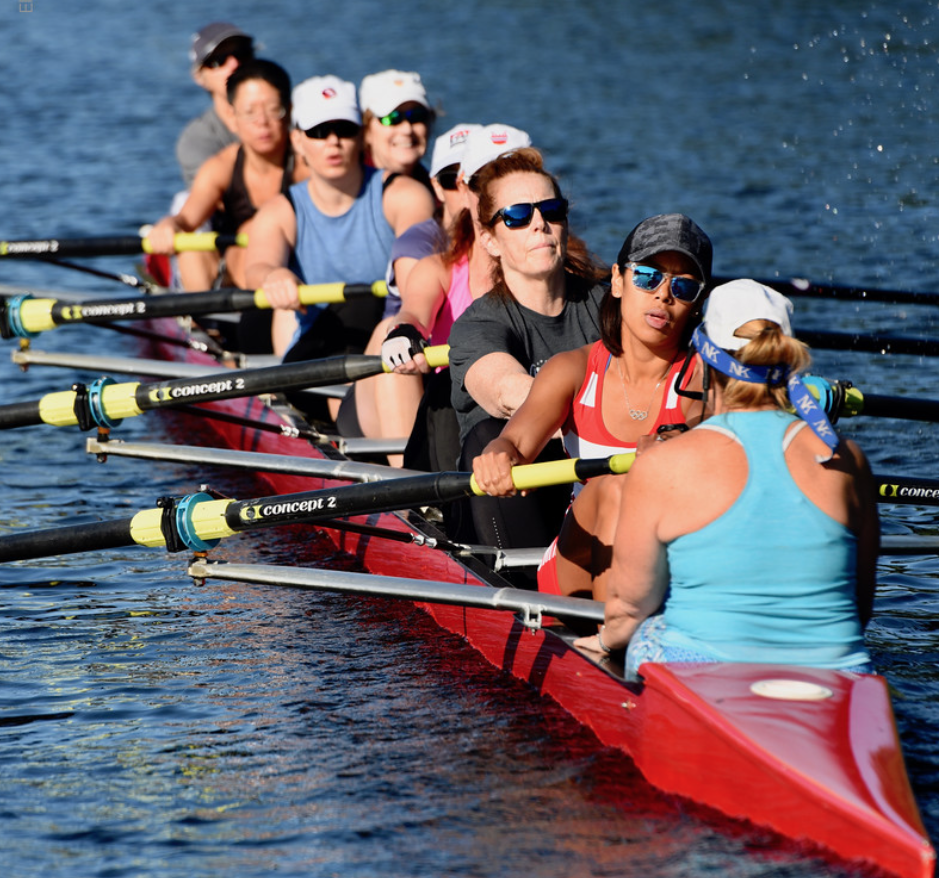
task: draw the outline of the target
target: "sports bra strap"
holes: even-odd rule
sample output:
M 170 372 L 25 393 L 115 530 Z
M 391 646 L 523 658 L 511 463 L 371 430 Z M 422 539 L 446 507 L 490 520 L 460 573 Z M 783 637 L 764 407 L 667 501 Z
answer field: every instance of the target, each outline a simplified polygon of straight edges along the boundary
M 697 425 L 694 429 L 709 430 L 721 434 L 726 437 L 731 439 L 742 446 L 742 443 L 738 436 L 730 429 L 721 425 L 711 424 L 706 421 Z

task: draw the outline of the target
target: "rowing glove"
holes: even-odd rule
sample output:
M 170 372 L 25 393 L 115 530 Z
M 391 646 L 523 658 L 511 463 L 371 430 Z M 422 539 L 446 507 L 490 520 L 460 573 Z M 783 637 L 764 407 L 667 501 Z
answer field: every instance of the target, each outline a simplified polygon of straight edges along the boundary
M 384 367 L 391 371 L 397 366 L 412 360 L 416 353 L 420 353 L 427 346 L 427 342 L 416 327 L 407 323 L 397 325 L 391 329 L 381 347 L 381 357 Z

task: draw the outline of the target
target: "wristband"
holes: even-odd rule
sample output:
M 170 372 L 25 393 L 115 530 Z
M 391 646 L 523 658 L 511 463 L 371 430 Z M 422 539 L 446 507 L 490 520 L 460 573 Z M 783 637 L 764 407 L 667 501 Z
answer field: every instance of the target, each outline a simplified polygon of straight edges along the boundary
M 598 644 L 604 653 L 609 654 L 613 651 L 611 647 L 606 646 L 603 642 L 602 637 L 602 633 L 605 628 L 605 625 L 600 625 L 602 626 L 598 629 L 597 636 Z

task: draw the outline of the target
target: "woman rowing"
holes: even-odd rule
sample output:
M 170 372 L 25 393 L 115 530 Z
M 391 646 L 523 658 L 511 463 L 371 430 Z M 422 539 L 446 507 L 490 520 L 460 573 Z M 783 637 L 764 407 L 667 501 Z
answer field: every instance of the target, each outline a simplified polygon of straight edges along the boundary
M 626 648 L 630 675 L 645 661 L 718 661 L 779 663 L 870 672 L 862 631 L 871 614 L 880 532 L 873 483 L 867 460 L 854 442 L 840 439 L 798 376 L 810 361 L 806 347 L 791 336 L 789 299 L 753 281 L 739 279 L 714 290 L 693 341 L 706 366 L 705 386 L 714 415 L 693 430 L 639 458 L 625 482 L 616 532 L 603 629 L 576 644 L 601 653 Z
M 362 113 L 365 159 L 371 166 L 412 177 L 430 187 L 430 177 L 421 162 L 427 150 L 435 113 L 429 102 L 425 88 L 418 73 L 390 69 L 363 77 L 359 90 L 359 103 Z
M 338 353 L 361 353 L 382 313 L 381 300 L 361 298 L 336 306 L 300 308 L 298 283 L 371 283 L 384 276 L 394 238 L 412 226 L 434 215 L 434 201 L 429 191 L 417 181 L 363 165 L 361 119 L 354 85 L 331 76 L 309 78 L 293 91 L 293 150 L 309 167 L 309 179 L 292 187 L 288 193 L 271 200 L 258 213 L 247 250 L 246 281 L 251 288 L 262 287 L 275 309 L 273 333 L 274 351 L 288 360 L 308 359 Z
M 422 351 L 425 344 L 446 345 L 453 323 L 472 302 L 492 287 L 492 259 L 485 248 L 477 245 L 477 197 L 468 183 L 485 164 L 508 152 L 531 145 L 527 133 L 506 125 L 457 125 L 436 139 L 432 162 L 434 192 L 443 206 L 442 225 L 449 232 L 438 251 L 423 258 L 410 272 L 396 314 L 378 325 L 366 353 L 379 353 L 393 372 L 360 382 L 354 387 L 360 428 L 367 437 L 395 437 L 412 435 L 410 466 L 425 469 L 453 469 L 459 452 L 451 407 L 449 373 L 444 370 L 433 378 Z M 431 395 L 424 406 L 443 413 L 442 418 L 431 417 L 413 437 L 415 420 L 425 392 Z M 417 461 L 412 454 L 419 442 L 428 456 Z M 448 427 L 439 435 L 436 428 L 445 422 Z
M 691 329 L 697 321 L 712 266 L 712 245 L 705 233 L 689 218 L 679 213 L 646 218 L 627 235 L 612 271 L 612 285 L 601 306 L 601 340 L 554 357 L 540 370 L 523 405 L 472 463 L 478 485 L 493 496 L 514 496 L 511 466 L 532 462 L 559 429 L 570 457 L 599 458 L 640 449 L 669 430 L 678 431 L 701 418 L 702 406 L 677 391 L 702 386 L 699 366 L 684 361 Z M 538 573 L 539 590 L 568 595 L 585 592 L 603 600 L 624 477 L 607 475 L 575 487 L 575 498 L 556 541 L 549 547 Z
M 535 374 L 553 354 L 581 346 L 600 337 L 600 305 L 609 271 L 590 255 L 584 243 L 568 232 L 568 205 L 555 178 L 544 169 L 541 154 L 527 147 L 488 163 L 478 172 L 480 243 L 493 259 L 493 290 L 473 303 L 454 324 L 449 338 L 453 402 L 460 428 L 462 448 L 460 468 L 467 468 L 526 399 Z M 482 497 L 469 501 L 476 539 L 499 547 L 543 546 L 557 533 L 567 500 L 566 494 L 543 491 L 536 497 L 502 499 Z M 560 449 L 551 448 L 546 453 L 560 456 Z M 458 530 L 460 537 L 471 536 L 465 529 Z
M 307 176 L 306 167 L 295 162 L 290 145 L 286 118 L 290 110 L 290 78 L 283 68 L 271 61 L 257 59 L 247 61 L 236 68 L 228 79 L 227 92 L 240 142 L 231 144 L 204 163 L 197 174 L 188 197 L 177 214 L 165 217 L 155 224 L 148 237 L 155 253 L 173 254 L 173 234 L 197 230 L 222 206 L 217 231 L 249 233 L 257 208 Z M 205 290 L 213 287 L 220 263 L 214 254 L 185 253 L 178 256 L 178 263 L 183 287 L 187 290 Z M 232 246 L 225 254 L 225 269 L 235 286 L 245 287 L 244 249 Z

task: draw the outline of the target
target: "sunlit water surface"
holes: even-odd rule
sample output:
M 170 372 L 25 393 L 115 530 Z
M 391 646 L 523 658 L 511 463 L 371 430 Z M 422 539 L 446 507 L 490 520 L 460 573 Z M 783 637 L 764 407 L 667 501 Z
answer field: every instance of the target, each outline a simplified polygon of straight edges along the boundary
M 817 876 L 861 874 L 653 791 L 620 756 L 603 749 L 556 706 L 486 666 L 471 650 L 408 608 L 367 601 L 187 581 L 182 557 L 135 548 L 5 566 L 0 574 L 0 860 L 10 876 L 396 875 Z M 796 277 L 928 292 L 936 289 L 939 12 L 935 3 L 795 2 L 768 7 L 736 0 L 707 4 L 472 0 L 462 3 L 309 2 L 146 5 L 3 0 L 1 11 L 3 103 L 1 239 L 128 233 L 163 213 L 179 183 L 171 147 L 180 128 L 203 104 L 185 69 L 188 35 L 207 21 L 228 17 L 255 34 L 296 79 L 332 71 L 353 80 L 388 67 L 419 70 L 450 122 L 506 121 L 528 130 L 574 202 L 573 226 L 608 260 L 634 222 L 649 214 L 681 209 L 695 218 L 714 239 L 718 274 Z M 87 459 L 76 431 L 31 429 L 7 433 L 0 448 L 1 529 L 49 527 L 131 515 L 163 494 L 181 495 L 207 480 L 239 497 L 259 487 L 251 478 L 173 465 Z M 929 832 L 939 838 L 939 784 L 936 557 L 884 558 L 869 646 L 891 685 L 912 780 Z M 841 426 L 866 448 L 877 472 L 937 477 L 934 425 L 861 418 Z M 931 359 L 818 352 L 817 371 L 880 394 L 938 396 Z M 937 312 L 926 306 L 799 302 L 797 326 L 935 337 Z M 235 539 L 220 552 L 232 559 L 343 564 L 326 542 L 269 534 Z M 122 288 L 59 268 L 7 263 L 0 283 L 121 294 Z M 0 357 L 1 401 L 29 400 L 76 380 L 71 372 L 34 369 L 24 375 Z M 34 342 L 37 348 L 134 354 L 135 342 L 100 330 L 64 329 Z M 935 534 L 938 517 L 933 509 L 884 507 L 885 532 Z M 165 422 L 147 417 L 121 425 L 124 439 L 166 439 Z M 129 271 L 122 260 L 98 260 L 98 266 Z

